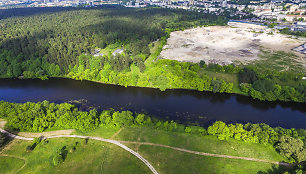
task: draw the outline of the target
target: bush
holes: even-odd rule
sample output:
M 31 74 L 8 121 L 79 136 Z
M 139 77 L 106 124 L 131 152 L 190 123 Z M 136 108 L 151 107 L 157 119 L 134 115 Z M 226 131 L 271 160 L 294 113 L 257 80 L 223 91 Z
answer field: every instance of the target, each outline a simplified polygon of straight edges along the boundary
M 251 85 L 247 83 L 241 83 L 240 86 L 241 91 L 245 93 L 248 93 L 250 89 Z
M 190 127 L 186 127 L 185 130 L 186 133 L 191 133 L 191 128 Z
M 64 159 L 63 161 L 63 158 L 61 154 L 56 154 L 53 158 L 53 164 L 56 166 L 61 163 L 63 163 Z

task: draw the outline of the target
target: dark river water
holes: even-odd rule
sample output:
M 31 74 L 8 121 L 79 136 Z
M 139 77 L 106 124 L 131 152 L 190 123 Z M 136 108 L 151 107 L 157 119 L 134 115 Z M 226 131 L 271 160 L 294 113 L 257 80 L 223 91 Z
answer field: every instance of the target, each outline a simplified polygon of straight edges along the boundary
M 93 106 L 99 109 L 104 109 L 113 108 L 116 110 L 128 110 L 145 113 L 167 119 L 172 119 L 181 122 L 197 123 L 205 126 L 210 123 L 216 120 L 221 120 L 229 123 L 233 123 L 237 122 L 244 123 L 250 122 L 255 123 L 266 123 L 274 127 L 279 126 L 287 128 L 302 128 L 306 129 L 306 104 L 297 103 L 275 102 L 261 102 L 244 96 L 229 94 L 216 94 L 209 92 L 202 92 L 186 90 L 167 90 L 164 92 L 154 89 L 131 87 L 126 88 L 120 86 L 108 85 L 85 81 L 78 81 L 67 79 L 54 79 L 44 80 L 46 81 L 35 80 L 4 79 L 0 80 L 0 100 L 12 102 L 25 102 L 30 101 L 34 102 L 46 100 L 57 103 L 75 100 L 81 100 L 85 105 L 80 106 L 81 109 L 87 106 Z

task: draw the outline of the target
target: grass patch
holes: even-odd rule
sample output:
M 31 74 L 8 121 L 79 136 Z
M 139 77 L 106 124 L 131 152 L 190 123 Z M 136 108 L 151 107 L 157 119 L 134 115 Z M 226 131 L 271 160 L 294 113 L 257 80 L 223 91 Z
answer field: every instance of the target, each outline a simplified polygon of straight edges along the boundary
M 98 127 L 98 128 L 94 130 L 89 132 L 85 132 L 79 131 L 77 130 L 72 133 L 73 134 L 81 135 L 90 136 L 95 136 L 105 138 L 109 138 L 118 131 L 119 131 L 119 128 L 112 128 Z
M 156 61 L 156 59 L 159 55 L 159 47 L 162 47 L 161 43 L 162 44 L 160 40 L 153 42 L 149 44 L 150 52 L 151 53 L 149 57 L 146 59 L 145 64 L 148 67 L 150 67 L 152 64 L 155 59 Z
M 247 161 L 235 159 L 230 159 L 209 157 L 175 151 L 175 150 L 159 147 L 154 147 L 145 145 L 141 145 L 138 149 L 138 152 L 151 162 L 152 164 L 159 173 L 174 174 L 180 173 L 193 174 L 203 173 L 204 174 L 216 174 L 222 173 L 233 174 L 243 174 L 247 173 L 252 174 L 256 174 L 261 171 L 265 172 L 271 169 L 273 166 L 272 164 Z
M 271 145 L 266 145 L 251 143 L 247 143 L 239 141 L 232 139 L 222 141 L 217 139 L 215 136 L 206 135 L 208 136 L 201 136 L 184 133 L 180 133 L 168 132 L 162 130 L 158 130 L 147 128 L 127 128 L 122 130 L 116 138 L 117 140 L 134 141 L 149 142 L 158 144 L 162 144 L 171 146 L 183 148 L 191 150 L 211 153 L 218 154 L 247 157 L 277 161 L 285 161 L 285 158 L 278 154 L 275 150 Z
M 234 73 L 226 73 L 218 72 L 210 71 L 205 69 L 201 69 L 199 73 L 199 75 L 204 74 L 202 75 L 207 75 L 212 78 L 222 79 L 227 82 L 230 82 L 236 84 L 234 83 L 238 83 L 238 75 Z
M 262 51 L 262 55 L 260 55 L 260 59 L 253 62 L 250 64 L 257 66 L 259 70 L 261 70 L 263 72 L 271 70 L 280 71 L 294 72 L 298 73 L 305 72 L 305 69 L 304 69 L 302 64 L 297 60 L 298 58 L 298 56 L 293 53 L 280 51 L 273 52 L 267 51 Z
M 17 158 L 5 156 L 0 156 L 0 172 L 1 174 L 10 173 L 14 173 L 18 171 L 24 164 L 24 160 Z
M 99 53 L 101 53 L 108 56 L 112 54 L 115 50 L 122 48 L 122 46 L 118 44 L 109 44 L 111 45 L 106 45 L 108 46 L 103 49 L 101 49 Z

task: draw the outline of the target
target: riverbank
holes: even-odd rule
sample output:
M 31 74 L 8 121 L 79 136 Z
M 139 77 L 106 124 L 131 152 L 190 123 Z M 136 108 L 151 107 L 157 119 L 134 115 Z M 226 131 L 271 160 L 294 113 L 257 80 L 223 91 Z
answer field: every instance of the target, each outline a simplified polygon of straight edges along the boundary
M 28 102 L 40 102 L 46 100 L 57 103 L 71 102 L 77 106 L 80 110 L 89 110 L 94 108 L 101 110 L 112 108 L 116 110 L 128 110 L 140 113 L 144 113 L 164 119 L 171 119 L 181 123 L 187 123 L 207 126 L 216 120 L 221 120 L 228 123 L 245 123 L 249 122 L 256 123 L 265 123 L 275 127 L 279 126 L 287 128 L 305 128 L 306 116 L 305 103 L 276 102 L 266 102 L 254 100 L 245 96 L 230 94 L 203 92 L 191 90 L 167 90 L 163 92 L 157 89 L 153 89 L 133 87 L 124 87 L 113 85 L 105 85 L 88 81 L 79 81 L 67 79 L 55 79 L 51 78 L 48 80 L 17 80 L 10 79 L 2 80 L 0 84 L 0 91 L 1 95 L 0 100 L 23 103 Z
M 92 140 L 99 140 L 115 144 L 125 149 L 141 159 L 149 157 L 147 155 L 143 157 L 136 153 L 141 146 L 153 146 L 149 151 L 153 149 L 165 148 L 177 151 L 180 153 L 186 153 L 208 157 L 217 158 L 226 158 L 232 160 L 239 160 L 246 161 L 261 162 L 273 164 L 279 164 L 282 166 L 292 166 L 285 163 L 277 163 L 282 161 L 291 162 L 295 161 L 300 162 L 306 160 L 303 156 L 298 154 L 305 152 L 303 148 L 303 139 L 305 143 L 305 130 L 299 129 L 284 129 L 279 127 L 273 128 L 265 124 L 226 124 L 221 121 L 217 121 L 207 128 L 196 126 L 179 124 L 173 121 L 167 120 L 162 120 L 140 113 L 133 113 L 129 111 L 120 111 L 108 110 L 98 111 L 94 109 L 87 111 L 80 111 L 73 105 L 67 103 L 57 104 L 45 102 L 18 104 L 14 103 L 0 102 L 0 112 L 7 123 L 5 127 L 10 130 L 20 132 L 24 131 L 37 132 L 43 132 L 49 129 L 76 129 L 76 131 L 70 133 L 75 135 L 61 135 L 61 131 L 46 132 L 43 134 L 32 134 L 32 136 L 45 136 L 46 140 L 41 142 L 37 139 L 17 136 L 9 134 L 11 137 L 28 141 L 33 140 L 32 144 L 27 146 L 27 153 L 31 155 L 38 148 L 49 143 L 49 138 L 80 138 L 85 139 L 85 144 Z M 60 151 L 62 160 L 54 162 L 54 157 L 48 157 L 53 160 L 54 164 L 48 167 L 57 166 L 66 160 L 68 154 L 62 155 L 66 150 L 72 153 L 76 151 L 78 142 L 69 146 L 73 149 L 71 150 L 65 148 L 57 149 L 54 155 Z M 282 157 L 277 153 L 276 149 L 282 153 L 283 150 L 279 144 L 286 143 L 290 145 L 292 142 L 296 144 L 294 154 L 286 157 Z M 288 137 L 291 141 L 285 142 L 281 141 L 284 137 Z M 151 164 L 145 160 L 141 160 L 150 168 Z M 159 164 L 152 169 L 159 171 Z M 132 147 L 136 147 L 136 152 L 128 149 Z M 128 144 L 129 148 L 121 144 L 121 143 Z M 5 151 L 12 147 L 7 145 Z M 2 128 L 2 132 L 6 133 Z M 157 154 L 154 150 L 153 154 Z

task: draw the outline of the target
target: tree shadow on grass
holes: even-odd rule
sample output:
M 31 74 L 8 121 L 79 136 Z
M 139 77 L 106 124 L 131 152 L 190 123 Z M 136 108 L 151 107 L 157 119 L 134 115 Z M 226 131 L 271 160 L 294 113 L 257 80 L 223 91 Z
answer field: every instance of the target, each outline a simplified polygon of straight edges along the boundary
M 273 165 L 272 168 L 266 171 L 260 171 L 256 173 L 258 174 L 281 174 L 287 171 L 287 168 L 283 166 Z
M 61 155 L 63 159 L 64 162 L 65 160 L 66 159 L 68 154 L 68 150 L 66 146 L 63 146 L 61 150 Z
M 0 132 L 0 152 L 7 146 L 9 145 L 11 141 L 13 141 L 14 138 L 13 138 L 7 135 L 9 134 Z M 19 133 L 15 131 L 14 133 L 18 133 L 17 134 Z
M 291 174 L 295 174 L 300 172 L 304 172 L 302 173 L 304 174 L 306 168 L 305 163 L 306 165 L 306 162 L 300 162 L 302 163 L 294 164 L 293 164 L 289 166 L 285 166 L 273 165 L 272 168 L 266 171 L 260 171 L 256 173 L 259 174 L 284 174 L 286 173 Z

